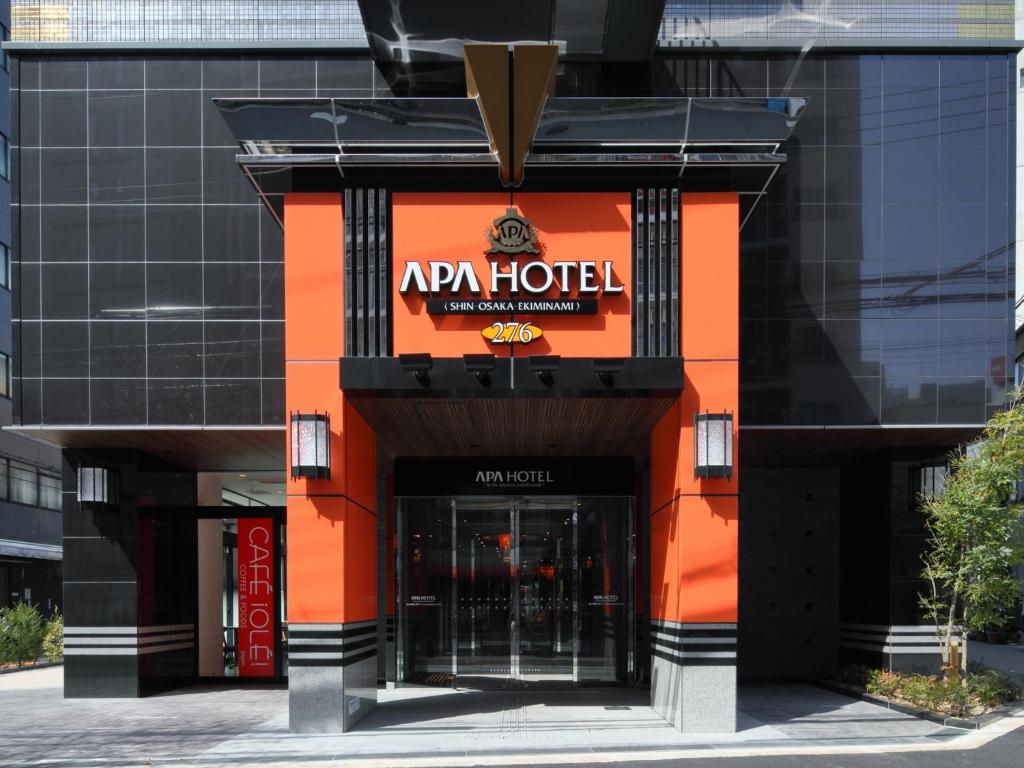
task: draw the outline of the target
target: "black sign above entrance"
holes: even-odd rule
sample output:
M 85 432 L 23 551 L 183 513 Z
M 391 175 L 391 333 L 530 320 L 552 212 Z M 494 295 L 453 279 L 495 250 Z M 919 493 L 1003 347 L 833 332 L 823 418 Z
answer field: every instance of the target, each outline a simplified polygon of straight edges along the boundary
M 479 457 L 415 458 L 395 458 L 394 492 L 396 496 L 495 495 L 524 493 L 559 495 L 632 496 L 635 492 L 634 463 L 631 457 Z

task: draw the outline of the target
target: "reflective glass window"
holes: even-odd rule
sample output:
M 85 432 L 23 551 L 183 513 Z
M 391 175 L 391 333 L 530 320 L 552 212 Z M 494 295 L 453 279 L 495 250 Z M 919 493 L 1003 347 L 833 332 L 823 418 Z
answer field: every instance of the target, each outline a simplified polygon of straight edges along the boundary
M 36 468 L 32 465 L 14 461 L 9 461 L 10 487 L 10 501 L 33 506 L 37 505 L 38 498 L 37 477 Z
M 12 395 L 12 364 L 11 357 L 5 353 L 0 353 L 0 397 L 10 398 Z
M 62 495 L 61 478 L 55 476 L 39 473 L 39 506 L 45 509 L 58 510 L 62 510 Z
M 10 288 L 10 249 L 6 244 L 0 243 L 0 287 Z

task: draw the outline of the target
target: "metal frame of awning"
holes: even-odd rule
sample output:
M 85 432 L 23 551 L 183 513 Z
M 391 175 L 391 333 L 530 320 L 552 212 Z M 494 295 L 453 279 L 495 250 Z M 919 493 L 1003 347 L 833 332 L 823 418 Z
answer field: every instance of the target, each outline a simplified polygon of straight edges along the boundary
M 710 183 L 759 198 L 787 157 L 780 149 L 806 108 L 807 99 L 795 97 L 742 98 L 710 97 L 588 98 L 547 98 L 522 167 L 539 175 L 611 168 L 638 177 L 653 173 L 690 186 Z M 280 224 L 280 214 L 269 198 L 294 189 L 298 174 L 327 169 L 340 186 L 353 181 L 348 176 L 378 170 L 413 178 L 424 170 L 498 171 L 499 163 L 476 98 L 399 98 L 374 99 L 223 98 L 214 100 L 244 151 L 235 158 Z

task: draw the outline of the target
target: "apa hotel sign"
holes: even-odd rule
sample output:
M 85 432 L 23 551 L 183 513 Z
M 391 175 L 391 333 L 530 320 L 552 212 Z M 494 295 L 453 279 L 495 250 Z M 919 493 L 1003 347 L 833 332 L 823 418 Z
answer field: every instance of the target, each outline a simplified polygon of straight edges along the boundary
M 515 357 L 518 346 L 528 345 L 530 355 L 557 354 L 569 357 L 603 357 L 632 355 L 633 262 L 632 201 L 629 192 L 515 192 L 510 199 L 509 192 L 395 192 L 391 196 L 391 233 L 390 303 L 392 330 L 392 354 L 428 352 L 435 357 L 456 357 L 476 351 Z
M 597 310 L 597 295 L 620 295 L 626 287 L 616 279 L 612 259 L 571 260 L 555 258 L 549 263 L 543 259 L 544 249 L 532 224 L 515 207 L 509 207 L 503 215 L 494 219 L 486 236 L 491 246 L 483 252 L 490 257 L 508 256 L 509 260 L 493 258 L 486 273 L 480 274 L 473 260 L 455 258 L 405 262 L 398 292 L 404 296 L 414 292 L 427 298 L 428 314 L 499 314 L 516 313 L 595 314 Z M 481 298 L 484 285 L 488 288 L 490 298 Z M 559 298 L 540 298 L 554 291 Z M 449 298 L 436 298 L 440 294 L 447 294 Z

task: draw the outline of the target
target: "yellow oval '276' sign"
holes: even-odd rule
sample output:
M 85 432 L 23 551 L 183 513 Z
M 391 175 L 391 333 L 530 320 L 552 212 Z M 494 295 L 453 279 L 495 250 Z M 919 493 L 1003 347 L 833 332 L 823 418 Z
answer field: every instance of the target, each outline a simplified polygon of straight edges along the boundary
M 543 336 L 543 331 L 540 327 L 529 322 L 519 322 L 511 321 L 505 322 L 497 321 L 481 330 L 481 335 L 493 344 L 499 344 L 518 343 L 527 344 Z

